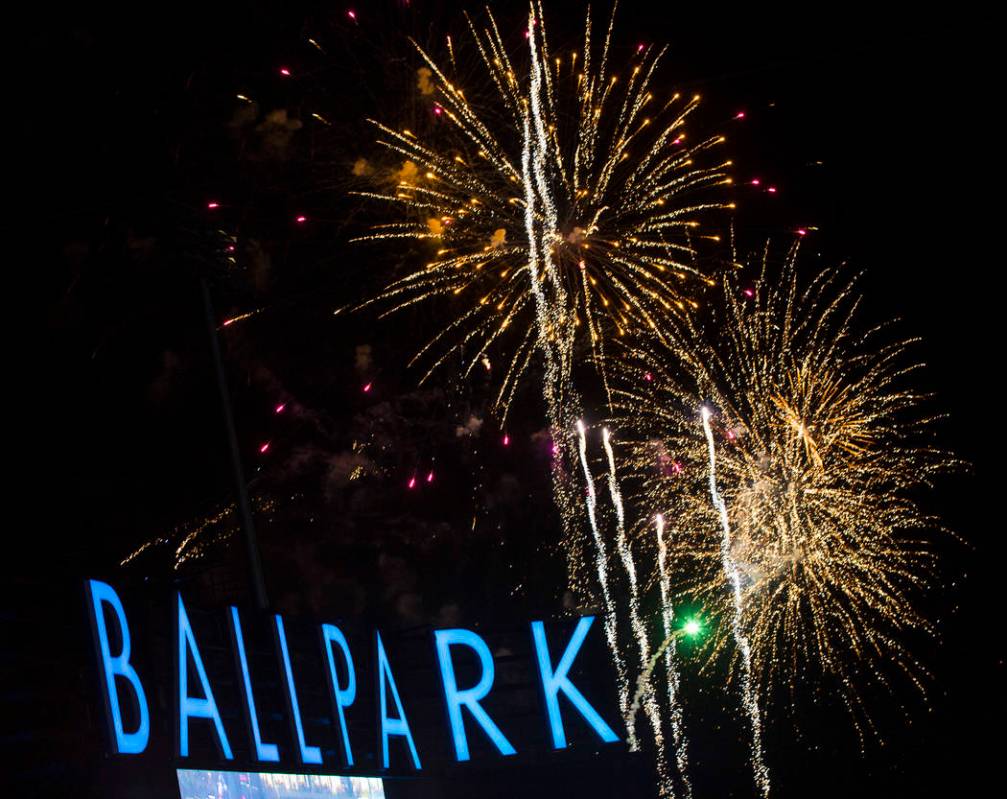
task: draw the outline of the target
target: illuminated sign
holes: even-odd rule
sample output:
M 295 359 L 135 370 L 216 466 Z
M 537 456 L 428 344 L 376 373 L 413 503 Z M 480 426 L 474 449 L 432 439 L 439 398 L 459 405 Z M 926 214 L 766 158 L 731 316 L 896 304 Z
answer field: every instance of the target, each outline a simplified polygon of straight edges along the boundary
M 331 622 L 313 626 L 316 643 L 313 651 L 289 635 L 282 614 L 257 620 L 260 633 L 267 625 L 272 642 L 272 669 L 249 644 L 249 631 L 255 627 L 232 605 L 223 618 L 213 617 L 218 635 L 200 635 L 180 592 L 173 595 L 170 636 L 161 640 L 171 641 L 173 683 L 168 687 L 156 668 L 136 655 L 142 629 L 131 623 L 118 592 L 104 581 L 86 582 L 87 607 L 94 636 L 99 687 L 108 722 L 112 752 L 137 757 L 150 749 L 157 734 L 170 728 L 174 738 L 174 756 L 181 762 L 219 762 L 229 769 L 242 762 L 279 772 L 281 764 L 306 772 L 340 771 L 361 766 L 385 773 L 394 768 L 422 771 L 429 752 L 448 751 L 451 762 L 464 763 L 476 755 L 509 758 L 531 748 L 567 749 L 572 729 L 593 746 L 618 742 L 620 738 L 606 720 L 596 692 L 586 691 L 578 660 L 593 628 L 594 616 L 575 618 L 572 630 L 560 631 L 538 619 L 513 635 L 525 642 L 528 656 L 518 662 L 509 647 L 499 647 L 496 656 L 484 636 L 469 628 L 438 629 L 424 638 L 426 655 L 411 658 L 412 683 L 398 680 L 407 670 L 378 630 L 373 632 L 369 648 Z M 522 710 L 521 724 L 508 718 L 507 709 L 522 702 L 499 699 L 499 662 L 513 674 L 526 673 L 528 678 L 509 680 L 538 695 L 535 731 L 528 733 L 531 714 Z M 426 684 L 432 676 L 437 682 L 439 730 L 434 730 L 424 700 L 410 684 Z M 367 697 L 358 690 L 360 676 L 375 686 L 369 714 Z M 371 735 L 360 734 L 363 725 L 371 726 Z M 193 735 L 202 742 L 195 753 Z M 414 724 L 414 712 L 426 720 Z

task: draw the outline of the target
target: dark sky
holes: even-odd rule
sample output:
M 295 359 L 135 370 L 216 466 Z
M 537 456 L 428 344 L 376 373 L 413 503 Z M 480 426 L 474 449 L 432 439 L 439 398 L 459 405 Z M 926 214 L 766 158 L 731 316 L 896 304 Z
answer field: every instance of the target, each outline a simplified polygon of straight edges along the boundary
M 380 328 L 332 319 L 331 309 L 374 287 L 382 275 L 346 245 L 357 212 L 343 195 L 344 176 L 365 135 L 362 115 L 387 114 L 413 76 L 402 38 L 460 27 L 460 4 L 413 2 L 356 5 L 359 26 L 346 20 L 344 3 L 209 3 L 39 10 L 24 30 L 10 32 L 25 48 L 17 78 L 26 90 L 24 105 L 9 109 L 24 141 L 14 158 L 27 167 L 29 224 L 12 235 L 25 244 L 10 270 L 30 275 L 28 319 L 11 340 L 26 366 L 10 387 L 18 438 L 30 507 L 24 522 L 9 518 L 7 535 L 21 555 L 4 563 L 12 596 L 64 594 L 84 572 L 114 576 L 116 562 L 139 543 L 228 501 L 232 483 L 198 291 L 199 253 L 214 229 L 202 209 L 209 198 L 222 201 L 221 226 L 267 251 L 237 280 L 214 280 L 219 316 L 267 306 L 261 320 L 224 339 L 239 434 L 250 479 L 299 492 L 298 541 L 311 543 L 317 514 L 355 512 L 311 497 L 318 484 L 288 473 L 290 460 L 259 458 L 259 445 L 339 450 L 351 434 L 352 419 L 366 413 L 358 383 L 373 374 L 398 415 L 424 420 L 396 430 L 407 440 L 396 475 L 444 461 L 445 475 L 462 485 L 479 453 L 449 454 L 454 421 L 475 399 L 411 394 L 417 375 L 402 368 L 412 342 L 407 322 Z M 771 738 L 786 765 L 778 796 L 932 796 L 976 791 L 1003 742 L 1004 672 L 999 568 L 1004 554 L 996 486 L 1001 424 L 993 381 L 1001 366 L 998 306 L 1004 296 L 996 243 L 999 176 L 991 20 L 965 6 L 887 16 L 874 6 L 772 11 L 626 1 L 616 29 L 624 47 L 640 42 L 670 42 L 668 81 L 707 98 L 710 124 L 727 133 L 739 183 L 756 176 L 780 186 L 775 199 L 739 187 L 739 232 L 753 240 L 815 225 L 808 249 L 867 270 L 865 315 L 876 320 L 901 317 L 905 333 L 923 337 L 924 384 L 947 414 L 941 441 L 972 465 L 970 474 L 949 478 L 931 505 L 964 540 L 941 542 L 947 572 L 928 609 L 943 619 L 941 644 L 922 655 L 934 668 L 930 710 L 910 702 L 911 725 L 896 721 L 859 757 L 847 731 L 823 732 L 812 718 L 814 753 L 782 733 Z M 302 129 L 282 159 L 256 154 L 233 126 L 238 92 L 304 121 L 317 109 L 337 130 Z M 462 523 L 449 490 L 395 511 L 417 529 Z M 576 36 L 583 5 L 566 1 L 545 7 L 553 35 Z M 487 484 L 525 467 L 488 454 Z M 15 624 L 32 626 L 51 606 L 18 602 Z M 371 344 L 375 365 L 364 375 L 353 368 L 356 345 Z M 295 556 L 271 579 L 278 585 L 305 573 Z M 285 428 L 270 409 L 285 401 L 299 412 Z M 347 585 L 390 579 L 376 565 L 369 577 L 345 576 Z M 503 19 L 514 20 L 522 5 L 494 4 Z M 423 596 L 431 616 L 452 598 Z M 541 598 L 525 597 L 512 607 L 519 618 Z M 308 35 L 325 44 L 325 60 L 304 44 Z M 546 568 L 528 580 L 541 587 L 555 574 Z M 712 797 L 729 791 L 713 777 L 706 784 Z M 527 567 L 534 554 L 522 549 L 510 555 Z M 290 222 L 300 212 L 310 216 L 309 230 Z M 422 557 L 403 544 L 395 558 Z

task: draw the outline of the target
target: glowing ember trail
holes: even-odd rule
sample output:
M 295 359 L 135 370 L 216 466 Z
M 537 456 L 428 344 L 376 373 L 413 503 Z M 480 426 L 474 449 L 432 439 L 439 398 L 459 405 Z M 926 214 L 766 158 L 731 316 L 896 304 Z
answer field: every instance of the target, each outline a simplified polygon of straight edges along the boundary
M 616 548 L 629 583 L 629 601 L 630 623 L 638 645 L 641 663 L 642 686 L 645 690 L 643 704 L 653 730 L 657 752 L 657 763 L 661 793 L 665 796 L 674 796 L 673 786 L 667 776 L 667 763 L 659 708 L 647 668 L 651 660 L 650 645 L 646 629 L 640 616 L 637 571 L 625 530 L 625 517 L 623 504 L 617 481 L 614 454 L 609 429 L 603 428 L 603 441 L 609 467 L 608 482 L 610 494 L 616 511 L 617 529 Z M 632 751 L 638 748 L 634 724 L 628 724 L 628 745 Z M 634 717 L 637 706 L 630 710 Z
M 705 406 L 701 410 L 702 422 L 708 445 L 709 463 L 709 484 L 712 502 L 720 517 L 722 532 L 720 552 L 724 572 L 730 584 L 733 600 L 732 634 L 741 655 L 742 665 L 741 675 L 743 704 L 748 714 L 752 729 L 751 759 L 756 783 L 762 796 L 768 797 L 770 790 L 770 775 L 764 761 L 762 747 L 762 728 L 760 711 L 752 680 L 750 643 L 742 628 L 742 602 L 741 577 L 738 567 L 731 554 L 731 532 L 726 504 L 720 495 L 717 486 L 715 445 L 710 422 L 711 410 Z
M 665 640 L 654 656 L 659 657 L 663 651 L 666 673 L 670 723 L 672 734 L 672 743 L 685 796 L 690 799 L 692 795 L 692 786 L 688 776 L 688 762 L 687 743 L 684 735 L 682 713 L 678 698 L 680 684 L 676 661 L 676 634 L 673 627 L 674 617 L 674 609 L 672 605 L 670 571 L 668 565 L 668 551 L 664 536 L 665 525 L 663 516 L 659 513 L 656 517 L 656 534 L 658 549 L 658 564 L 663 630 Z
M 604 543 L 597 524 L 596 511 L 597 497 L 586 455 L 586 443 L 585 428 L 582 421 L 578 420 L 576 425 L 579 436 L 579 453 L 587 490 L 587 513 L 595 545 L 595 561 L 596 571 L 603 598 L 605 614 L 605 630 L 607 639 L 617 670 L 620 709 L 627 725 L 629 748 L 634 751 L 638 748 L 635 735 L 635 720 L 629 713 L 629 696 L 626 666 L 618 647 L 616 628 L 617 623 L 616 614 L 609 587 L 607 560 Z
M 470 21 L 473 43 L 485 68 L 484 89 L 464 87 L 453 56 L 444 64 L 416 44 L 437 135 L 372 121 L 395 177 L 394 185 L 364 186 L 353 194 L 385 203 L 397 214 L 354 240 L 383 243 L 411 240 L 429 255 L 358 308 L 380 304 L 383 316 L 426 302 L 444 302 L 449 317 L 436 335 L 416 353 L 410 364 L 424 364 L 423 383 L 435 369 L 457 363 L 464 378 L 480 363 L 502 363 L 493 404 L 503 426 L 522 377 L 541 374 L 534 390 L 542 394 L 554 445 L 553 482 L 571 591 L 587 599 L 594 587 L 572 429 L 583 413 L 581 381 L 599 379 L 607 394 L 606 350 L 611 342 L 638 331 L 663 338 L 666 317 L 684 318 L 699 308 L 695 297 L 714 281 L 696 264 L 706 218 L 732 206 L 721 199 L 730 162 L 716 155 L 723 136 L 700 137 L 679 147 L 700 99 L 662 90 L 656 79 L 666 48 L 645 46 L 618 75 L 609 64 L 614 15 L 598 37 L 589 14 L 585 15 L 583 45 L 566 56 L 549 47 L 541 2 L 532 1 L 523 34 L 528 50 L 515 58 L 489 9 L 483 30 Z M 590 351 L 591 357 L 575 364 L 574 351 Z

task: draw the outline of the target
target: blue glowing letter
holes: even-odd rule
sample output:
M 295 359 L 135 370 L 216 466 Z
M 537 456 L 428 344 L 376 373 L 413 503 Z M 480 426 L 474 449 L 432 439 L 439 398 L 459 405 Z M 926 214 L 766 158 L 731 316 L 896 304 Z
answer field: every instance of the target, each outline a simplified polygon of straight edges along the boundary
M 388 738 L 392 735 L 402 736 L 406 738 L 412 757 L 414 768 L 421 769 L 420 761 L 391 670 L 380 634 L 376 631 L 376 643 L 378 672 L 382 758 L 382 768 L 389 768 Z M 398 718 L 389 718 L 387 712 L 387 691 L 389 687 L 397 709 Z
M 181 595 L 177 593 L 177 622 L 178 716 L 178 745 L 180 757 L 187 757 L 189 753 L 189 719 L 193 717 L 213 720 L 219 747 L 224 757 L 230 761 L 233 756 L 207 676 Z M 189 651 L 205 698 L 190 697 L 188 693 L 188 663 Z
M 130 664 L 131 642 L 129 629 L 122 604 L 114 589 L 108 584 L 95 580 L 89 580 L 88 585 L 91 601 L 93 629 L 96 635 L 101 664 L 105 679 L 105 692 L 106 708 L 113 727 L 116 752 L 123 754 L 138 754 L 144 752 L 149 739 L 149 713 L 145 693 L 135 668 Z M 128 681 L 131 685 L 138 709 L 139 721 L 136 731 L 125 733 L 115 681 L 117 675 Z M 108 605 L 115 614 L 122 641 L 122 647 L 119 655 L 112 657 L 104 612 L 102 608 L 103 603 Z
M 280 758 L 277 745 L 272 743 L 264 743 L 261 737 L 245 648 L 241 626 L 237 607 L 231 606 L 232 634 L 242 676 L 248 718 L 256 756 L 260 762 L 278 762 Z
M 450 723 L 458 761 L 468 761 L 470 756 L 462 715 L 462 706 L 466 707 L 503 756 L 512 755 L 517 752 L 479 703 L 491 690 L 494 679 L 494 664 L 490 650 L 482 638 L 472 631 L 463 629 L 435 630 L 436 644 Z M 463 690 L 458 689 L 450 651 L 452 645 L 466 645 L 477 653 L 481 664 L 482 674 L 475 687 Z
M 318 764 L 322 763 L 320 747 L 308 745 L 305 740 L 303 728 L 289 654 L 287 645 L 282 617 L 278 614 L 274 616 L 277 639 L 279 646 L 286 678 L 287 688 L 288 707 L 293 722 L 298 743 L 301 762 L 307 764 Z
M 543 621 L 535 621 L 531 624 L 543 689 L 552 733 L 554 748 L 566 748 L 567 742 L 559 707 L 558 696 L 561 691 L 587 721 L 604 743 L 619 741 L 617 736 L 569 679 L 568 673 L 593 621 L 594 616 L 587 616 L 580 619 L 557 667 L 552 669 Z
M 345 717 L 344 708 L 350 706 L 354 702 L 356 694 L 356 686 L 355 671 L 347 641 L 341 630 L 333 625 L 323 624 L 321 628 L 323 643 L 329 668 L 331 692 L 336 709 L 342 737 L 346 767 L 352 767 L 354 763 Z M 333 641 L 340 647 L 347 670 L 347 684 L 345 688 L 340 688 L 332 649 Z

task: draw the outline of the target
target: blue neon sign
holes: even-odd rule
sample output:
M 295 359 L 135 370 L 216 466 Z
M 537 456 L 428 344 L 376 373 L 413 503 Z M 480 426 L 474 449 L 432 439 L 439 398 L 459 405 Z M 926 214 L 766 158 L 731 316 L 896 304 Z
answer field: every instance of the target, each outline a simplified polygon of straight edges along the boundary
M 472 631 L 463 629 L 448 629 L 435 631 L 436 646 L 457 760 L 466 761 L 471 759 L 462 714 L 462 708 L 467 709 L 502 755 L 514 755 L 517 751 L 479 703 L 490 693 L 494 679 L 494 664 L 489 648 L 483 639 Z M 481 677 L 474 687 L 463 690 L 458 688 L 450 650 L 451 646 L 467 646 L 478 655 L 482 671 Z
M 281 654 L 286 682 L 289 713 L 294 725 L 301 762 L 307 764 L 320 764 L 322 760 L 320 748 L 306 743 L 300 709 L 288 649 L 282 617 L 277 614 L 274 618 L 276 635 Z
M 210 662 L 224 706 L 220 706 L 181 592 L 174 595 L 174 735 L 179 758 L 192 758 L 191 726 L 200 720 L 205 722 L 219 757 L 228 761 L 278 764 L 296 758 L 296 764 L 314 771 L 357 767 L 348 718 L 358 698 L 358 673 L 349 639 L 337 625 L 319 624 L 313 670 L 309 652 L 292 652 L 282 615 L 269 617 L 279 675 L 270 677 L 252 672 L 245 628 L 238 607 L 229 606 L 227 622 L 235 672 L 221 675 L 218 658 Z M 493 653 L 485 638 L 470 629 L 452 628 L 433 631 L 433 653 L 438 668 L 432 669 L 447 711 L 447 741 L 457 763 L 471 761 L 473 736 L 490 743 L 500 756 L 513 757 L 519 749 L 504 730 L 508 727 L 504 704 L 491 702 L 497 673 Z M 148 750 L 157 703 L 151 704 L 133 659 L 134 640 L 122 601 L 112 585 L 91 579 L 85 586 L 99 669 L 99 680 L 114 753 L 137 756 Z M 579 619 L 555 661 L 543 620 L 530 623 L 531 662 L 541 687 L 545 725 L 542 733 L 555 750 L 568 748 L 568 718 L 575 710 L 598 742 L 612 744 L 620 738 L 576 684 L 575 665 L 595 620 L 590 616 Z M 372 683 L 376 689 L 375 724 L 378 751 L 362 758 L 386 771 L 407 763 L 415 770 L 422 770 L 419 744 L 430 737 L 421 702 L 404 702 L 383 637 L 376 631 L 373 638 Z M 263 718 L 279 718 L 276 701 L 268 701 L 266 715 L 257 703 L 253 679 L 281 687 L 291 745 L 264 739 Z M 249 748 L 234 754 L 224 722 L 240 715 L 244 720 Z M 322 727 L 312 727 L 309 741 L 303 720 L 323 716 L 332 736 L 325 741 Z M 311 703 L 327 690 L 330 700 L 325 711 Z M 241 713 L 220 713 L 235 701 L 242 705 Z M 156 668 L 140 657 L 148 681 Z M 409 679 L 409 686 L 423 683 L 422 675 Z M 531 747 L 529 741 L 518 742 L 523 752 Z M 196 759 L 207 759 L 206 751 L 197 751 Z M 403 658 L 403 663 L 416 664 L 416 658 Z M 440 747 L 430 744 L 428 748 L 436 754 Z M 357 712 L 353 725 L 362 723 Z M 276 699 L 260 693 L 258 699 Z
M 240 621 L 239 613 L 237 607 L 231 606 L 230 609 L 232 634 L 242 676 L 242 682 L 246 705 L 246 710 L 256 757 L 261 762 L 279 762 L 280 758 L 278 747 L 275 743 L 266 743 L 262 741 L 257 712 L 252 688 L 251 679 Z
M 217 744 L 223 756 L 229 760 L 234 758 L 195 638 L 181 594 L 177 593 L 176 616 L 177 620 L 178 730 L 178 753 L 180 757 L 189 757 L 189 718 L 203 718 L 213 721 Z M 188 695 L 188 663 L 190 659 L 195 667 L 203 695 L 202 698 Z
M 567 741 L 558 699 L 561 692 L 572 703 L 604 743 L 614 743 L 620 739 L 569 679 L 569 672 L 594 620 L 592 615 L 580 619 L 556 668 L 551 665 L 548 645 L 543 621 L 533 621 L 531 626 L 554 747 L 558 749 L 566 748 Z
M 138 674 L 130 662 L 131 644 L 129 628 L 121 601 L 113 588 L 106 583 L 91 579 L 87 585 L 91 600 L 91 618 L 100 657 L 102 671 L 105 681 L 105 705 L 112 726 L 115 751 L 122 754 L 140 754 L 146 750 L 150 732 L 149 711 L 146 696 Z M 119 697 L 115 682 L 116 675 L 123 678 L 131 685 L 132 695 L 138 708 L 139 722 L 136 730 L 128 733 L 124 728 Z M 109 607 L 115 616 L 122 643 L 119 655 L 112 656 L 103 605 Z
M 403 736 L 407 741 L 414 768 L 418 770 L 422 768 L 415 744 L 388 660 L 380 632 L 375 632 L 380 704 L 380 728 L 382 768 L 389 769 L 389 736 Z M 389 689 L 397 710 L 397 718 L 388 717 L 387 696 Z
M 339 724 L 343 747 L 344 761 L 347 767 L 352 767 L 354 762 L 345 715 L 345 709 L 354 703 L 356 696 L 356 675 L 347 640 L 340 629 L 330 624 L 322 624 L 321 631 L 329 672 L 329 685 Z M 347 685 L 342 687 L 339 685 L 332 647 L 333 642 L 340 648 L 347 673 Z

